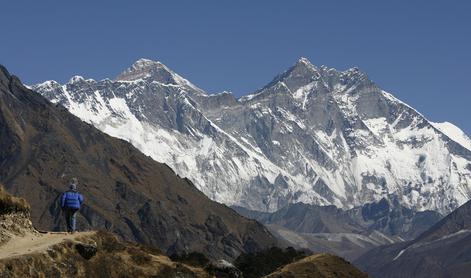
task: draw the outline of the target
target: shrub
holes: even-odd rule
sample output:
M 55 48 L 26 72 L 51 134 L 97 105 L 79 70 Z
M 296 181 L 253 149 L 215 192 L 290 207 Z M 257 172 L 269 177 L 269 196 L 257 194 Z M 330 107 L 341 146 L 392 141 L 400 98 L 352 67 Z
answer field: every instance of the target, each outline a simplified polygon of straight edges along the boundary
M 22 198 L 15 197 L 6 192 L 3 186 L 0 186 L 0 214 L 4 214 L 21 212 L 28 213 L 30 212 L 30 207 L 26 200 Z
M 147 253 L 146 253 L 140 249 L 133 246 L 127 248 L 127 251 L 134 263 L 135 263 L 138 265 L 144 265 L 150 263 L 152 260 L 152 256 Z
M 237 268 L 243 272 L 243 278 L 250 278 L 261 277 L 269 274 L 273 272 L 278 268 L 285 265 L 301 259 L 309 255 L 309 254 L 304 251 L 299 251 L 291 247 L 289 247 L 283 250 L 283 249 L 276 247 L 271 248 L 257 253 L 242 254 L 235 260 L 234 264 Z
M 192 253 L 184 254 L 175 254 L 169 257 L 173 261 L 174 261 L 186 264 L 191 266 L 198 267 L 202 267 L 206 266 L 209 262 L 209 260 L 204 254 L 197 252 L 190 252 Z

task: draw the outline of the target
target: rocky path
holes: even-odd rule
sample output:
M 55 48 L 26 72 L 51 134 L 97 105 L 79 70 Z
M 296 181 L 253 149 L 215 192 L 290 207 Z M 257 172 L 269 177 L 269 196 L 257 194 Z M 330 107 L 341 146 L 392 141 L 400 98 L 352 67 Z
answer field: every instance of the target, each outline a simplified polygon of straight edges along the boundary
M 12 238 L 6 243 L 0 247 L 0 259 L 9 258 L 22 255 L 45 251 L 51 246 L 60 243 L 65 240 L 73 240 L 79 237 L 83 236 L 92 235 L 95 231 L 88 231 L 86 232 L 79 232 L 72 234 L 68 234 L 64 232 L 31 233 L 27 233 L 26 235 L 22 236 L 16 236 Z

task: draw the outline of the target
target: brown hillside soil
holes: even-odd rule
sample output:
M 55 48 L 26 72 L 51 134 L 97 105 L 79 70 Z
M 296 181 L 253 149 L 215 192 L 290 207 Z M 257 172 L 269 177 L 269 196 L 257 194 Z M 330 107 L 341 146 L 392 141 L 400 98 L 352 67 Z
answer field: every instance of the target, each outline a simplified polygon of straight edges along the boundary
M 110 233 L 92 231 L 69 234 L 62 232 L 38 232 L 32 225 L 29 212 L 30 208 L 25 200 L 10 195 L 0 188 L 0 277 L 183 277 L 211 277 L 206 272 L 199 268 L 187 266 L 183 264 L 173 262 L 159 250 L 134 243 L 125 242 Z
M 281 268 L 269 275 L 265 276 L 267 278 L 308 278 L 319 277 L 332 278 L 336 277 L 353 278 L 365 278 L 369 276 L 356 268 L 352 264 L 339 257 L 328 254 L 316 254 L 287 265 Z
M 4 245 L 0 246 L 0 260 L 6 258 L 10 258 L 23 255 L 34 253 L 42 252 L 46 250 L 52 246 L 60 243 L 66 240 L 73 240 L 77 238 L 91 235 L 95 232 L 84 232 L 72 234 L 62 233 L 45 233 L 31 232 L 25 234 L 21 236 L 17 236 L 13 237 L 7 242 Z
M 200 268 L 191 267 L 180 263 L 175 263 L 155 249 L 150 249 L 141 245 L 121 241 L 111 234 L 104 232 L 87 232 L 70 235 L 62 234 L 52 234 L 29 236 L 11 240 L 16 241 L 0 247 L 0 269 L 1 277 L 183 277 L 212 277 Z M 16 245 L 18 254 L 13 253 L 13 245 Z M 3 258 L 7 255 L 14 255 L 9 258 Z
M 6 192 L 0 183 L 0 245 L 4 244 L 4 243 L 9 241 L 12 237 L 24 236 L 29 233 L 29 234 L 33 234 L 37 233 L 34 229 L 31 222 L 30 217 L 30 207 L 28 203 L 22 198 L 15 197 L 11 195 Z

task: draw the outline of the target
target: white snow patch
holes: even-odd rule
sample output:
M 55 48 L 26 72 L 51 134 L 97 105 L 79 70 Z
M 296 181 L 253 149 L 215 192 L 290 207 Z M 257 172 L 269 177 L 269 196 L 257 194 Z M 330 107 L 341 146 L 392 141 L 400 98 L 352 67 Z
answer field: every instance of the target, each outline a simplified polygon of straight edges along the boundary
M 430 122 L 433 126 L 442 132 L 451 139 L 467 149 L 471 151 L 471 140 L 460 128 L 449 122 L 445 122 L 439 123 Z

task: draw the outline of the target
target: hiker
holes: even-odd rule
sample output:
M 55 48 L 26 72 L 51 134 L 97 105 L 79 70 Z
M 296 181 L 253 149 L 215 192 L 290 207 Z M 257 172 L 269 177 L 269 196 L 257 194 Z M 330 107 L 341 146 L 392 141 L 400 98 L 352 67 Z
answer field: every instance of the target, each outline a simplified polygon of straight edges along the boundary
M 83 196 L 77 192 L 78 178 L 72 178 L 69 184 L 69 191 L 64 192 L 61 198 L 61 207 L 65 214 L 67 229 L 67 233 L 74 233 L 76 229 L 76 213 L 80 208 L 84 200 Z

